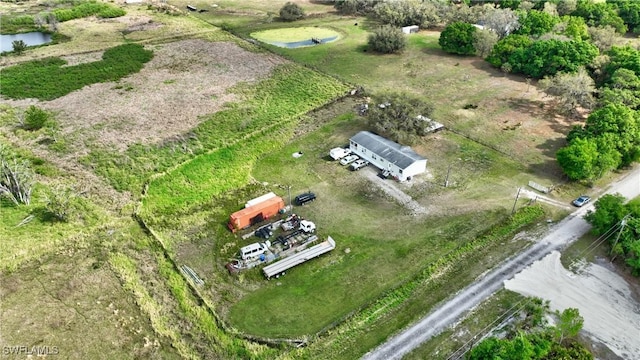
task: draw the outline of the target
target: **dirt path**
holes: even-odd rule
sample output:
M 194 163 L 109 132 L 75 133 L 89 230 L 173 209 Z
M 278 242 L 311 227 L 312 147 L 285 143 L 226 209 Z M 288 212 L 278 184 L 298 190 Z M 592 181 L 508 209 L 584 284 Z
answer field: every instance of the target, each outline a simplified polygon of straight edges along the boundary
M 470 310 L 488 298 L 496 291 L 503 287 L 503 282 L 514 277 L 518 273 L 536 261 L 541 259 L 546 255 L 571 243 L 589 231 L 590 226 L 583 218 L 587 211 L 593 209 L 593 203 L 577 210 L 572 214 L 551 228 L 550 232 L 534 245 L 526 249 L 520 254 L 506 261 L 435 308 L 416 323 L 392 337 L 382 344 L 365 355 L 362 359 L 399 359 L 459 320 Z M 607 193 L 619 193 L 629 200 L 640 195 L 640 167 L 638 167 L 610 186 Z
M 541 195 L 533 191 L 529 190 L 525 188 L 521 188 L 520 196 L 531 199 L 536 201 L 540 201 L 554 206 L 566 209 L 571 209 L 571 206 L 562 201 L 561 201 Z
M 560 262 L 560 253 L 555 251 L 544 258 L 536 262 L 510 280 L 505 282 L 505 288 L 522 294 L 526 296 L 534 296 L 549 300 L 551 309 L 561 311 L 567 308 L 577 308 L 584 319 L 584 325 L 583 330 L 598 341 L 603 343 L 619 356 L 625 359 L 640 359 L 640 303 L 633 299 L 631 290 L 626 281 L 615 273 L 600 265 L 592 264 L 583 270 L 581 274 L 577 275 L 565 269 Z
M 413 216 L 420 216 L 428 213 L 427 209 L 414 200 L 408 195 L 396 187 L 394 183 L 390 180 L 386 180 L 378 177 L 376 172 L 371 166 L 365 168 L 360 171 L 367 179 L 384 191 L 384 193 L 396 200 L 401 205 L 409 210 Z

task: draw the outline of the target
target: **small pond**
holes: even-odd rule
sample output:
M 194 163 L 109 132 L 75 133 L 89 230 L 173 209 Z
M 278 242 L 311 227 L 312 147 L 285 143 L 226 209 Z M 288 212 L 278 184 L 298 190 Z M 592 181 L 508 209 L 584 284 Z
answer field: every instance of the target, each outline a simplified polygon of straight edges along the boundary
M 13 51 L 12 42 L 18 40 L 23 40 L 28 46 L 32 46 L 45 44 L 51 42 L 51 34 L 44 33 L 40 32 L 31 32 L 27 33 L 16 34 L 6 35 L 0 35 L 0 52 Z
M 318 39 L 310 39 L 301 41 L 287 42 L 265 41 L 267 43 L 276 46 L 286 48 L 295 48 L 309 46 L 317 45 L 334 41 L 338 38 L 338 36 L 329 37 Z

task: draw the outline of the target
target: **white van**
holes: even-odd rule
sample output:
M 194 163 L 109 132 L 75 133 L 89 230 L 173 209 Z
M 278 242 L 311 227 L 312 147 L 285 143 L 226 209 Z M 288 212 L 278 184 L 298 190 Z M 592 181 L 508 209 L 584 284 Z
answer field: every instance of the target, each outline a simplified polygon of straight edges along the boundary
M 267 252 L 267 249 L 270 244 L 267 240 L 267 243 L 255 243 L 245 246 L 241 248 L 240 253 L 242 260 L 248 260 L 253 259 Z

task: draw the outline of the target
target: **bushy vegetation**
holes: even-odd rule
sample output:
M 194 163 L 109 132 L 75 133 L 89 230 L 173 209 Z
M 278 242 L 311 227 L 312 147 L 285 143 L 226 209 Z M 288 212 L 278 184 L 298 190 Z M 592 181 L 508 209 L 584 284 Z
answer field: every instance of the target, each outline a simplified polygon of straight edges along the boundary
M 464 55 L 475 55 L 476 51 L 474 47 L 474 35 L 478 28 L 470 24 L 462 22 L 454 22 L 446 27 L 442 32 L 439 39 L 439 44 L 444 51 L 455 54 Z
M 0 15 L 0 21 L 2 24 L 2 33 L 15 33 L 41 30 L 42 25 L 47 22 L 53 26 L 53 31 L 56 31 L 56 23 L 92 16 L 96 16 L 100 18 L 113 18 L 126 15 L 126 11 L 120 7 L 107 3 L 94 0 L 88 1 L 71 1 L 72 7 L 57 8 L 51 11 L 46 11 L 36 15 L 21 15 L 17 16 L 7 15 Z M 60 2 L 61 6 L 65 6 L 65 2 Z
M 390 94 L 380 94 L 374 97 L 373 105 L 368 111 L 367 116 L 370 126 L 379 134 L 389 138 L 399 143 L 409 145 L 413 144 L 417 139 L 427 134 L 426 129 L 432 124 L 429 118 L 433 110 L 433 106 L 414 96 L 407 94 L 392 93 Z
M 59 58 L 48 58 L 40 60 L 36 60 L 3 69 L 3 75 L 0 79 L 0 93 L 13 99 L 34 98 L 42 100 L 51 100 L 65 95 L 88 85 L 101 82 L 114 81 L 141 70 L 144 64 L 150 60 L 153 55 L 152 51 L 144 49 L 140 44 L 124 44 L 105 51 L 100 62 L 99 61 L 64 67 L 66 61 Z
M 389 25 L 385 25 L 377 28 L 368 36 L 368 44 L 371 49 L 376 52 L 388 54 L 389 53 L 396 53 L 402 51 L 406 46 L 406 39 L 400 28 L 394 27 Z
M 634 275 L 640 276 L 640 197 L 625 203 L 626 199 L 622 196 L 618 194 L 613 195 L 607 194 L 600 198 L 595 204 L 595 211 L 588 212 L 585 218 L 592 226 L 592 234 L 599 236 L 606 236 L 610 249 L 610 254 L 614 260 L 617 256 L 621 256 L 626 264 L 630 267 Z
M 55 9 L 52 13 L 59 22 L 63 22 L 84 17 L 95 16 L 102 18 L 111 18 L 123 16 L 126 14 L 125 10 L 119 7 L 106 3 L 94 1 L 89 1 L 74 6 L 68 9 Z
M 305 12 L 297 3 L 287 2 L 280 10 L 279 15 L 281 20 L 288 21 L 294 21 L 302 19 L 305 17 Z
M 16 33 L 24 31 L 28 31 L 34 29 L 36 25 L 32 16 L 28 15 L 21 15 L 15 16 L 0 14 L 0 22 L 2 25 L 2 33 Z
M 568 145 L 557 152 L 557 159 L 559 164 L 570 179 L 592 181 L 601 177 L 609 171 L 625 167 L 636 161 L 640 160 L 640 113 L 637 109 L 640 103 L 640 82 L 638 78 L 640 71 L 640 51 L 627 47 L 614 47 L 608 52 L 609 61 L 602 67 L 599 80 L 600 90 L 599 107 L 590 114 L 584 126 L 574 128 L 567 136 Z
M 547 303 L 543 303 L 540 299 L 531 299 L 521 306 L 521 314 L 506 327 L 506 336 L 500 338 L 496 337 L 490 337 L 482 341 L 471 350 L 466 357 L 467 360 L 486 360 L 493 359 L 516 360 L 544 360 L 559 359 L 590 360 L 594 357 L 585 347 L 574 339 L 582 328 L 584 320 L 576 308 L 569 308 L 553 314 L 557 324 L 550 326 L 543 317 L 550 313 Z

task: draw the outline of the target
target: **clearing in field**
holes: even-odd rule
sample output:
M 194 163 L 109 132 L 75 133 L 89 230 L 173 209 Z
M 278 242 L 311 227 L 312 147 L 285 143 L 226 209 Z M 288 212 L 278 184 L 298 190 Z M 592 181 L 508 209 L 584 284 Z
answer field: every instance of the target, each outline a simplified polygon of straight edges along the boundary
M 95 84 L 49 102 L 43 103 L 42 107 L 59 113 L 58 118 L 65 133 L 88 128 L 94 136 L 97 143 L 122 150 L 133 143 L 154 143 L 189 131 L 199 123 L 204 115 L 220 111 L 225 103 L 236 101 L 237 96 L 229 92 L 229 88 L 241 82 L 253 82 L 267 76 L 275 66 L 284 62 L 281 58 L 263 53 L 250 52 L 231 42 L 211 42 L 196 39 L 151 46 L 154 51 L 154 58 L 138 73 L 114 83 Z

